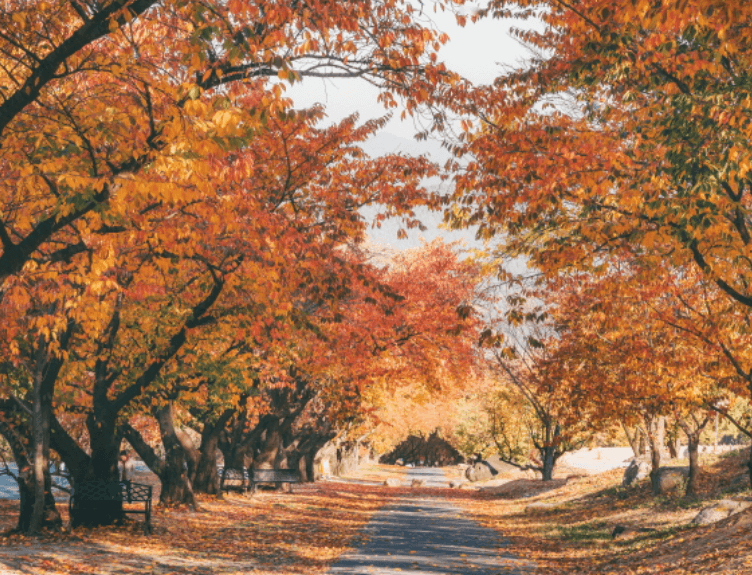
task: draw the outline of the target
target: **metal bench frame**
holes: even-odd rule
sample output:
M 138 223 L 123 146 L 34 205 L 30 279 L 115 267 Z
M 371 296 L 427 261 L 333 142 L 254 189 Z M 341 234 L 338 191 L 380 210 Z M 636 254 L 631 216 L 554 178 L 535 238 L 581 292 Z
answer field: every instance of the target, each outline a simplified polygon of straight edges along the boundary
M 78 508 L 81 501 L 120 501 L 124 503 L 144 503 L 144 509 L 123 508 L 123 513 L 136 513 L 145 515 L 144 534 L 149 535 L 151 530 L 152 486 L 135 483 L 129 481 L 119 482 L 88 481 L 76 483 L 73 487 L 69 501 L 69 513 L 72 518 L 73 510 Z

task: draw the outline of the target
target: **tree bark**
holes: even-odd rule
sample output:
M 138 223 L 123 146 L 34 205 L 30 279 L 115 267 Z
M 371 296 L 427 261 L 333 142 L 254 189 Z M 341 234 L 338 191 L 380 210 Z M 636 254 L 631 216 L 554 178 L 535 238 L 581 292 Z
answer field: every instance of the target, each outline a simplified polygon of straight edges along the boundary
M 155 416 L 159 425 L 161 436 L 165 451 L 165 465 L 164 470 L 160 477 L 161 484 L 160 503 L 166 506 L 173 506 L 183 504 L 187 504 L 198 512 L 199 508 L 195 499 L 189 474 L 188 458 L 174 425 L 174 403 L 170 401 L 164 406 L 156 410 Z
M 33 499 L 32 515 L 30 519 L 27 531 L 30 535 L 37 534 L 44 526 L 53 526 L 58 528 L 62 525 L 62 521 L 56 509 L 54 499 L 51 493 L 51 481 L 49 470 L 50 424 L 52 414 L 52 395 L 54 388 L 54 383 L 59 369 L 55 369 L 55 360 L 50 361 L 48 346 L 44 340 L 40 338 L 35 360 L 35 369 L 32 393 L 32 440 L 33 450 L 32 457 Z M 49 374 L 50 369 L 54 370 L 55 374 Z
M 663 434 L 661 431 L 660 418 L 649 414 L 644 415 L 646 433 L 651 455 L 651 470 L 650 474 L 652 491 L 654 495 L 660 495 L 660 470 L 663 441 Z
M 280 423 L 278 418 L 272 417 L 267 420 L 259 448 L 259 452 L 254 456 L 254 469 L 274 469 L 277 463 L 277 457 L 282 447 L 282 436 L 280 428 Z
M 644 439 L 642 442 L 643 434 L 642 430 L 639 426 L 635 426 L 633 432 L 631 432 L 629 427 L 623 422 L 621 422 L 622 428 L 629 443 L 635 457 L 638 458 L 645 454 L 644 447 Z
M 24 421 L 12 426 L 8 422 L 11 418 L 4 419 L 0 416 L 0 433 L 9 445 L 15 462 L 19 471 L 15 478 L 18 485 L 20 498 L 19 505 L 19 516 L 15 531 L 22 533 L 28 533 L 30 529 L 36 500 L 36 483 L 32 466 L 30 462 L 27 449 L 31 445 L 24 439 L 30 436 L 31 432 L 28 425 L 28 414 L 22 411 L 18 405 L 12 400 L 3 400 L 0 404 L 0 411 L 7 416 L 23 418 Z M 42 517 L 40 528 L 58 529 L 62 526 L 62 521 L 56 507 L 54 499 L 51 494 L 51 479 L 48 472 L 45 478 Z
M 553 473 L 556 462 L 560 454 L 558 450 L 558 445 L 560 437 L 560 426 L 553 422 L 546 422 L 545 427 L 545 442 L 542 446 L 538 446 L 541 458 L 541 472 L 543 481 L 549 481 L 553 480 Z
M 76 469 L 79 474 L 73 479 L 77 483 L 84 481 L 100 481 L 108 483 L 119 482 L 118 459 L 121 438 L 114 426 L 116 416 L 106 408 L 95 409 L 89 414 L 86 422 L 90 440 L 91 454 L 88 466 L 84 469 Z M 71 517 L 71 523 L 73 527 L 80 525 L 92 526 L 109 525 L 122 522 L 125 518 L 121 501 L 109 501 L 105 502 L 97 501 L 81 501 Z
M 697 494 L 698 479 L 700 474 L 699 455 L 699 432 L 695 433 L 687 434 L 688 442 L 689 470 L 688 479 L 685 491 L 685 495 L 689 497 L 695 497 Z
M 710 414 L 706 412 L 703 419 L 698 418 L 695 413 L 691 413 L 686 417 L 677 417 L 677 422 L 684 432 L 687 438 L 688 442 L 689 473 L 685 491 L 685 495 L 689 497 L 695 497 L 697 494 L 698 481 L 701 471 L 699 463 L 699 449 L 700 439 L 702 432 L 710 421 Z
M 212 495 L 221 495 L 219 487 L 219 476 L 217 470 L 217 453 L 221 434 L 234 413 L 235 409 L 228 409 L 213 423 L 208 422 L 204 424 L 201 435 L 201 442 L 196 470 L 193 483 L 194 492 L 204 493 Z

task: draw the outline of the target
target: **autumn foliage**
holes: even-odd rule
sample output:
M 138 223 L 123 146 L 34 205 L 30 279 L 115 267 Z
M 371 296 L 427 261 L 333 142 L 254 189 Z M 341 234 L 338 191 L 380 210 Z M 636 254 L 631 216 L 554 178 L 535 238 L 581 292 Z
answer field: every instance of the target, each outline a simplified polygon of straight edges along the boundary
M 407 282 L 405 272 L 373 264 L 361 246 L 367 226 L 359 209 L 378 203 L 382 217 L 397 217 L 405 228 L 419 226 L 414 209 L 438 204 L 422 183 L 438 169 L 424 158 L 395 155 L 369 159 L 359 146 L 385 124 L 386 118 L 360 122 L 356 116 L 322 128 L 323 108 L 297 109 L 284 95 L 284 85 L 313 77 L 361 77 L 382 88 L 380 99 L 388 110 L 400 104 L 408 115 L 434 107 L 433 121 L 440 127 L 442 92 L 458 80 L 435 56 L 445 37 L 402 2 L 302 3 L 110 1 L 7 2 L 0 11 L 0 283 L 0 430 L 18 463 L 24 503 L 18 527 L 29 532 L 60 522 L 50 495 L 47 463 L 51 450 L 65 462 L 75 481 L 117 479 L 117 454 L 126 439 L 162 481 L 162 503 L 196 503 L 195 491 L 217 492 L 216 460 L 220 449 L 229 464 L 301 467 L 310 480 L 313 454 L 353 420 L 363 419 L 362 391 L 373 381 L 412 374 L 454 373 L 470 354 L 462 351 L 455 362 L 439 358 L 455 339 L 466 349 L 472 340 L 473 318 L 457 311 L 470 296 L 473 272 L 446 246 L 427 247 Z M 106 523 L 119 519 L 117 509 L 74 519 L 79 523 Z
M 518 257 L 553 283 L 542 283 L 529 302 L 546 301 L 556 339 L 548 345 L 557 357 L 559 377 L 572 408 L 587 410 L 586 404 L 596 404 L 595 427 L 615 413 L 632 421 L 661 416 L 675 417 L 692 448 L 712 409 L 721 411 L 729 396 L 750 400 L 749 358 L 743 350 L 750 310 L 749 223 L 750 193 L 748 64 L 750 59 L 749 5 L 736 1 L 616 2 L 586 1 L 574 3 L 501 0 L 489 2 L 478 18 L 521 18 L 535 23 L 515 33 L 530 50 L 527 65 L 499 76 L 492 85 L 476 87 L 465 100 L 469 114 L 466 132 L 453 148 L 458 156 L 455 194 L 446 219 L 457 227 L 477 225 L 479 236 L 491 241 L 485 260 L 505 269 L 500 278 L 507 280 L 512 260 Z

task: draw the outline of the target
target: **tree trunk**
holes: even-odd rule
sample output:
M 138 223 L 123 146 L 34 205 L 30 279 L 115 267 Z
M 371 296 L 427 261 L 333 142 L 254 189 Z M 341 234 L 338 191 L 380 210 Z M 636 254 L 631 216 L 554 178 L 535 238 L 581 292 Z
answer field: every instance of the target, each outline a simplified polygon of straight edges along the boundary
M 195 476 L 193 483 L 194 492 L 204 493 L 212 495 L 221 495 L 219 487 L 219 476 L 217 470 L 217 455 L 220 436 L 235 410 L 228 409 L 213 423 L 204 423 L 201 436 L 201 442 Z
M 174 402 L 168 402 L 165 406 L 156 410 L 156 418 L 159 425 L 161 437 L 165 452 L 165 467 L 163 472 L 160 476 L 161 486 L 160 501 L 161 505 L 170 506 L 188 504 L 195 510 L 199 509 L 193 493 L 192 486 L 189 475 L 188 462 L 184 449 L 174 425 Z
M 542 479 L 544 481 L 551 481 L 553 478 L 553 473 L 555 462 L 554 451 L 554 447 L 546 447 L 541 454 L 542 458 L 542 469 L 541 467 Z
M 540 455 L 541 461 L 540 469 L 543 481 L 552 481 L 554 468 L 559 455 L 558 451 L 558 447 L 561 431 L 559 424 L 552 421 L 546 421 L 544 425 L 545 440 L 543 444 L 537 444 L 536 446 Z
M 654 495 L 660 495 L 660 470 L 663 441 L 664 435 L 662 431 L 663 427 L 661 424 L 662 417 L 657 417 L 646 414 L 644 417 L 651 457 L 651 470 L 650 474 L 652 491 Z
M 56 508 L 54 498 L 51 493 L 51 478 L 49 472 L 49 461 L 51 422 L 53 415 L 52 405 L 55 383 L 63 364 L 62 355 L 57 356 L 50 351 L 49 344 L 43 336 L 38 337 L 34 355 L 34 366 L 31 396 L 31 474 L 22 481 L 32 483 L 26 491 L 23 511 L 32 510 L 26 531 L 30 534 L 35 534 L 47 526 L 58 530 L 62 525 L 62 521 Z M 66 349 L 72 332 L 72 323 L 69 323 L 68 328 L 60 334 L 58 341 L 61 352 Z
M 685 433 L 688 441 L 689 473 L 685 493 L 689 497 L 693 497 L 697 495 L 697 486 L 700 473 L 699 456 L 699 445 L 702 432 L 710 420 L 710 414 L 706 412 L 703 419 L 698 418 L 696 413 L 691 413 L 685 417 L 681 417 L 677 416 L 677 421 Z
M 685 493 L 686 496 L 691 497 L 695 497 L 697 494 L 698 479 L 700 474 L 699 455 L 699 445 L 700 431 L 693 433 L 687 433 L 688 445 L 689 467 L 689 473 Z
M 680 452 L 681 448 L 681 429 L 679 424 L 676 420 L 671 427 L 671 431 L 668 435 L 667 445 L 669 453 L 670 459 L 675 459 L 679 457 Z
M 278 455 L 282 447 L 282 437 L 279 420 L 278 418 L 271 418 L 267 423 L 261 442 L 259 453 L 254 458 L 254 469 L 274 469 L 277 463 Z
M 638 425 L 635 427 L 633 432 L 631 432 L 629 427 L 623 422 L 621 422 L 622 428 L 629 443 L 635 457 L 636 458 L 641 456 L 640 447 L 641 430 Z
M 91 456 L 88 467 L 74 470 L 79 474 L 73 478 L 76 483 L 84 481 L 100 481 L 110 483 L 119 482 L 118 461 L 119 450 L 121 439 L 114 428 L 115 416 L 105 409 L 95 409 L 87 418 L 87 428 L 89 432 L 91 451 Z M 104 525 L 109 525 L 122 522 L 125 518 L 121 501 L 81 501 L 71 517 L 71 524 L 74 528 L 79 525 L 93 526 Z
M 37 360 L 37 369 L 35 374 L 32 394 L 33 398 L 32 426 L 33 450 L 32 456 L 33 500 L 32 513 L 27 530 L 28 534 L 35 534 L 45 527 L 52 527 L 58 530 L 62 525 L 62 520 L 56 508 L 54 498 L 51 493 L 51 479 L 49 471 L 50 422 L 52 415 L 52 394 L 54 382 L 45 376 L 49 366 L 47 345 L 40 344 L 39 356 Z

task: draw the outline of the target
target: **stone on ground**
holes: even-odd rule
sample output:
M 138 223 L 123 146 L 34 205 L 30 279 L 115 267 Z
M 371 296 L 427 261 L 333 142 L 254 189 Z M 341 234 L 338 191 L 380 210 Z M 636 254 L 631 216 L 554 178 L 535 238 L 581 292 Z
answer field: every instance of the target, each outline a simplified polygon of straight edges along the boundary
M 633 458 L 630 462 L 626 469 L 625 469 L 622 481 L 622 487 L 628 487 L 634 485 L 649 475 L 651 468 L 650 464 L 646 459 L 640 458 Z
M 694 525 L 706 525 L 720 521 L 745 510 L 752 507 L 752 502 L 748 501 L 740 501 L 728 499 L 727 498 L 702 509 L 698 514 L 690 523 Z
M 658 483 L 660 493 L 666 493 L 670 491 L 679 489 L 683 487 L 689 474 L 689 467 L 666 467 L 659 470 Z

